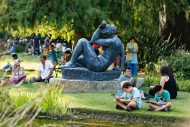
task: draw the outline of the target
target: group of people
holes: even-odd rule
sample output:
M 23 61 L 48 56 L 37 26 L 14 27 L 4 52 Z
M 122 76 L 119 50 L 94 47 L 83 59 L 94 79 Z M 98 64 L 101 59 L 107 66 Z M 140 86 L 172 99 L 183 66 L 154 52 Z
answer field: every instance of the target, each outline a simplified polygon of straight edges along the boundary
M 158 84 L 154 86 L 150 86 L 150 89 L 148 95 L 147 93 L 145 94 L 142 90 L 138 90 L 138 88 L 136 88 L 136 86 L 129 81 L 131 76 L 130 77 L 131 69 L 129 68 L 125 68 L 123 71 L 123 72 L 118 81 L 118 96 L 115 97 L 114 101 L 116 104 L 116 109 L 122 109 L 126 110 L 131 111 L 135 109 L 140 109 L 142 106 L 142 100 L 148 100 L 152 97 L 153 99 L 154 97 L 154 101 L 146 101 L 149 107 L 148 111 L 169 111 L 173 108 L 172 107 L 171 99 L 176 99 L 177 97 L 177 89 L 176 82 L 173 75 L 172 71 L 166 66 L 162 66 L 160 70 L 161 76 L 160 80 L 160 84 Z M 146 99 L 145 95 L 146 97 L 147 95 L 148 99 Z
M 7 85 L 16 84 L 16 86 L 20 86 L 22 84 L 26 81 L 26 74 L 24 69 L 20 64 L 21 61 L 18 59 L 18 56 L 15 52 L 14 54 L 13 52 L 12 57 L 14 61 L 13 65 L 12 65 L 9 63 L 7 63 L 7 65 L 3 67 L 2 71 L 8 72 L 5 70 L 9 69 L 11 70 L 12 76 L 8 81 L 2 80 L 0 82 L 0 86 Z
M 26 45 L 25 44 L 26 48 L 25 55 L 36 55 L 40 58 L 40 62 L 38 72 L 38 76 L 32 78 L 32 82 L 49 82 L 49 79 L 53 77 L 53 70 L 55 69 L 56 65 L 63 65 L 70 60 L 71 56 L 72 56 L 72 52 L 70 48 L 67 48 L 66 43 L 62 43 L 62 42 L 58 40 L 54 42 L 51 42 L 49 38 L 47 36 L 44 40 L 44 43 L 41 45 L 40 41 L 41 40 L 40 35 L 35 35 L 34 33 L 34 35 Z M 1 55 L 8 55 L 8 54 L 12 55 L 14 61 L 12 65 L 9 61 L 2 69 L 0 70 L 4 72 L 4 76 L 5 75 L 10 71 L 12 73 L 12 77 L 8 80 L 1 80 L 0 83 L 2 85 L 7 85 L 16 84 L 16 86 L 20 86 L 22 83 L 26 82 L 26 74 L 24 69 L 21 65 L 21 61 L 18 57 L 18 55 L 14 52 L 16 51 L 15 46 L 17 43 L 10 39 L 8 39 L 7 42 L 1 40 L 0 43 L 2 51 Z M 58 55 L 60 54 L 63 56 L 59 59 L 57 58 L 57 54 Z M 10 50 L 10 51 L 6 48 L 11 46 L 13 47 Z M 44 53 L 41 56 L 41 52 Z M 31 81 L 29 78 L 29 82 L 31 83 Z M 42 45 L 42 51 L 41 51 L 41 47 Z

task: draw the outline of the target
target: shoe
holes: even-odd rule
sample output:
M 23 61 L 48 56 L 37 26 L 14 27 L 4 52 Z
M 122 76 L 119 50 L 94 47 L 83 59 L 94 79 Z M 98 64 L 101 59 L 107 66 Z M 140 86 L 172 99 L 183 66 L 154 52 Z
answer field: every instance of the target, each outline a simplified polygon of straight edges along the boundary
M 32 85 L 32 82 L 30 81 L 29 80 L 28 84 Z
M 20 87 L 20 84 L 18 84 L 14 86 L 19 87 Z

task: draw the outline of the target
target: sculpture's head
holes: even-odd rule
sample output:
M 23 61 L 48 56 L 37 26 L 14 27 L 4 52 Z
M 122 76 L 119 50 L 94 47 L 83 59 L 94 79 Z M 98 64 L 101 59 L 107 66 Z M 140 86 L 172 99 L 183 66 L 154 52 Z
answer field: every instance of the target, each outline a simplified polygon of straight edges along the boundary
M 102 28 L 100 32 L 101 33 L 101 37 L 104 38 L 109 38 L 113 36 L 114 35 L 115 35 L 117 29 L 115 25 L 106 24 L 106 27 Z

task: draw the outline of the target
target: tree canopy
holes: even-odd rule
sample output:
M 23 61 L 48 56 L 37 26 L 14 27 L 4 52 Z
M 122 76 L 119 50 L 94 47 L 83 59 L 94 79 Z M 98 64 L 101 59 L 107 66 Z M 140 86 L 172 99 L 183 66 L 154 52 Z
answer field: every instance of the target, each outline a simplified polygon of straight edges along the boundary
M 174 15 L 181 12 L 185 12 L 185 16 L 188 22 L 190 9 L 188 0 L 179 0 L 181 1 L 170 0 L 164 1 L 166 0 L 0 0 L 0 27 L 1 31 L 5 31 L 10 34 L 17 35 L 21 37 L 28 36 L 34 32 L 37 33 L 41 33 L 43 37 L 46 34 L 52 34 L 53 39 L 59 36 L 65 37 L 63 38 L 76 41 L 82 37 L 90 38 L 93 32 L 102 20 L 106 20 L 111 23 L 113 23 L 117 26 L 118 30 L 118 35 L 122 35 L 122 38 L 126 39 L 132 34 L 144 33 L 147 34 L 153 34 L 151 33 L 159 34 L 159 13 L 165 9 L 165 12 L 168 20 L 175 24 Z

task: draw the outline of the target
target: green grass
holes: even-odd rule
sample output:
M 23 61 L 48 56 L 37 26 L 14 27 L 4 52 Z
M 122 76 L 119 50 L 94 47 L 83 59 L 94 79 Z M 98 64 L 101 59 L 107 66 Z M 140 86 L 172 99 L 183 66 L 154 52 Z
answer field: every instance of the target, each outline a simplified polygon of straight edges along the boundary
M 124 111 L 120 111 L 115 109 L 115 106 L 113 101 L 113 97 L 111 97 L 111 93 L 95 92 L 91 92 L 93 93 L 62 93 L 62 97 L 68 101 L 70 105 L 71 108 L 84 108 L 97 110 L 101 110 L 117 112 L 126 112 Z M 190 110 L 189 106 L 190 102 L 190 93 L 184 92 L 179 92 L 177 100 L 172 100 L 173 106 L 173 111 L 168 113 L 164 112 L 149 112 L 147 111 L 148 107 L 146 103 L 143 102 L 143 106 L 141 110 L 132 112 L 132 113 L 139 114 L 156 115 L 161 116 L 182 117 L 190 118 Z M 39 62 L 39 60 L 37 56 L 24 56 L 21 52 L 18 57 L 24 60 L 21 64 L 25 69 L 32 69 L 37 70 Z M 43 85 L 37 84 L 32 85 L 27 84 L 23 85 L 19 88 L 14 88 L 10 90 L 10 95 L 13 97 L 17 95 L 15 94 L 22 93 L 36 92 L 38 88 L 39 88 Z M 0 68 L 8 61 L 12 62 L 12 60 L 11 56 L 3 56 L 1 60 L 0 61 Z M 150 76 L 145 80 L 149 83 L 146 86 L 150 85 L 151 83 L 153 84 L 159 81 L 159 77 L 151 78 Z M 27 78 L 37 75 L 37 71 L 27 71 Z M 180 81 L 180 83 L 178 79 L 178 83 L 184 84 L 189 84 L 189 80 L 184 81 Z M 146 91 L 148 90 L 147 86 L 140 89 L 142 89 Z
M 110 95 L 113 93 L 101 92 L 94 92 L 84 93 L 80 92 L 82 93 L 62 93 L 62 98 L 67 101 L 68 104 L 69 102 L 69 107 L 72 108 L 81 108 L 97 110 L 102 111 L 100 110 L 115 112 L 126 112 L 126 111 L 115 110 L 115 105 L 113 101 L 113 97 Z M 189 95 L 190 97 L 190 93 L 184 92 L 180 92 L 178 93 L 178 97 L 176 100 L 172 100 L 173 106 L 173 110 L 170 112 L 151 112 L 147 111 L 148 107 L 146 103 L 143 100 L 143 106 L 140 110 L 132 112 L 132 113 L 137 114 L 149 115 L 158 116 L 167 116 L 171 117 L 188 118 L 190 119 L 190 111 L 189 107 L 190 101 Z M 27 85 L 23 85 L 19 88 L 12 88 L 10 91 L 10 95 L 14 97 L 16 94 L 24 92 L 24 93 L 28 93 L 37 91 L 37 89 L 42 88 L 40 87 L 45 85 L 37 84 L 31 85 L 25 84 Z M 147 87 L 142 87 L 142 89 L 146 91 L 147 89 Z

